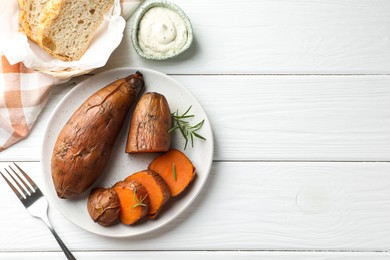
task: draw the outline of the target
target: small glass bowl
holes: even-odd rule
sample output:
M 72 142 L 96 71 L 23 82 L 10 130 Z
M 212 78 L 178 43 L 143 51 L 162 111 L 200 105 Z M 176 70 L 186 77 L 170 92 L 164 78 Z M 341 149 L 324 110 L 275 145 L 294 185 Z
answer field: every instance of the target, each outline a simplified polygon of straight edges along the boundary
M 153 1 L 148 1 L 140 6 L 138 10 L 134 16 L 133 25 L 131 35 L 133 46 L 138 55 L 146 59 L 157 60 L 163 60 L 175 57 L 180 54 L 187 50 L 191 46 L 193 39 L 193 31 L 191 23 L 189 19 L 183 11 L 176 5 L 172 3 L 165 1 L 151 0 Z M 184 46 L 179 50 L 169 55 L 151 55 L 144 53 L 139 44 L 138 39 L 139 24 L 143 16 L 147 11 L 154 7 L 162 7 L 167 8 L 177 13 L 183 20 L 187 30 L 187 40 Z

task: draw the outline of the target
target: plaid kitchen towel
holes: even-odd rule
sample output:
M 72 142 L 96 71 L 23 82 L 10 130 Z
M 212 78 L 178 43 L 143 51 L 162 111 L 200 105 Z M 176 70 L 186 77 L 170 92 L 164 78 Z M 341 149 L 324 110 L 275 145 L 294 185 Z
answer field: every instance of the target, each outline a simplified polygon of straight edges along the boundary
M 21 63 L 11 65 L 4 55 L 0 55 L 1 60 L 0 63 L 0 152 L 13 144 L 26 137 L 29 133 L 46 102 L 53 87 L 58 81 L 54 78 L 27 68 Z M 127 20 L 142 1 L 143 0 L 121 0 L 122 12 L 122 16 Z
M 36 119 L 46 102 L 53 85 L 55 84 L 55 79 L 42 73 L 38 73 L 25 67 L 21 62 L 11 66 L 6 58 L 2 55 L 0 66 L 0 139 L 0 151 L 1 151 L 27 136 Z

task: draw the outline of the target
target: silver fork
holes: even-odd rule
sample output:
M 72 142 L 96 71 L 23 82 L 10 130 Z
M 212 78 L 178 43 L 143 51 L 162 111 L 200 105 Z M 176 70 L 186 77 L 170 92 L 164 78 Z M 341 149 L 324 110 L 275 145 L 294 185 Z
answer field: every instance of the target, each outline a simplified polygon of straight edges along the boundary
M 6 168 L 4 169 L 8 175 L 8 179 L 1 171 L 0 173 L 30 214 L 31 215 L 37 218 L 39 218 L 45 223 L 52 233 L 68 259 L 74 260 L 76 259 L 63 242 L 57 234 L 53 228 L 48 218 L 47 213 L 48 207 L 48 203 L 46 199 L 38 187 L 30 177 L 15 163 L 14 164 L 19 171 L 19 173 L 13 169 L 10 165 L 8 166 L 14 174 L 11 174 Z M 11 178 L 16 185 L 14 185 L 10 180 Z M 24 179 L 20 176 L 23 175 Z

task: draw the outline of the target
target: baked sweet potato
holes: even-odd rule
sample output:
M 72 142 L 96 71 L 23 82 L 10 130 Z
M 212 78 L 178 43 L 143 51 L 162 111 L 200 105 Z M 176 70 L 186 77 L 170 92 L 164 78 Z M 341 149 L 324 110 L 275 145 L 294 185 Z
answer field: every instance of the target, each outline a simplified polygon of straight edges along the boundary
M 118 219 L 120 211 L 119 197 L 118 196 L 114 189 L 106 188 L 99 187 L 92 190 L 88 198 L 87 208 L 90 215 L 93 221 L 103 226 L 109 226 L 113 224 Z
M 70 198 L 75 197 L 87 190 L 100 175 L 104 169 L 109 159 L 113 146 L 127 116 L 132 106 L 137 100 L 139 95 L 144 88 L 144 81 L 141 73 L 138 72 L 125 78 L 117 80 L 98 91 L 91 96 L 78 108 L 65 125 L 61 131 L 54 146 L 51 163 L 52 178 L 57 194 L 61 198 Z
M 125 180 L 126 181 L 136 180 L 144 186 L 146 190 L 149 195 L 150 205 L 148 214 L 149 218 L 156 218 L 159 212 L 169 199 L 170 197 L 170 191 L 168 186 L 164 179 L 156 173 L 150 170 L 145 170 L 133 174 L 127 177 Z
M 171 113 L 166 98 L 161 94 L 154 92 L 148 92 L 141 97 L 134 110 L 129 130 L 126 149 L 126 153 L 158 152 L 165 152 L 169 150 L 171 138 L 170 132 L 168 132 L 171 127 Z
M 123 224 L 130 225 L 134 224 L 148 214 L 149 208 L 150 203 L 148 194 L 145 188 L 138 181 L 134 180 L 128 181 L 121 181 L 115 184 L 113 188 L 118 195 L 120 204 L 120 219 Z
M 149 164 L 148 169 L 152 170 L 161 176 L 169 186 L 171 195 L 173 197 L 177 196 L 183 192 L 187 188 L 194 178 L 196 174 L 195 169 L 191 161 L 187 158 L 185 154 L 178 150 L 172 149 L 156 158 Z

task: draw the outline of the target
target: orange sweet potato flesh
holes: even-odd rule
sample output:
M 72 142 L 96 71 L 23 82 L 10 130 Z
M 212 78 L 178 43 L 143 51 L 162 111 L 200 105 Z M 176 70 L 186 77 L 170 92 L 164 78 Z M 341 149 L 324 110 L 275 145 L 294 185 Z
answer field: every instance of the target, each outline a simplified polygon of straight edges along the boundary
M 171 115 L 167 100 L 163 95 L 155 92 L 148 92 L 141 97 L 134 110 L 129 130 L 126 148 L 126 153 L 160 152 L 165 152 L 169 150 L 170 146 L 171 136 L 169 132 L 168 132 L 171 127 Z
M 161 209 L 166 203 L 170 197 L 170 190 L 167 184 L 161 176 L 154 172 L 150 170 L 145 170 L 133 174 L 127 177 L 125 181 L 135 180 L 139 182 L 144 186 L 147 191 L 149 195 L 150 205 L 148 215 L 151 218 L 156 218 Z
M 119 216 L 122 223 L 128 225 L 134 224 L 148 214 L 149 208 L 150 203 L 148 194 L 146 190 L 142 185 L 142 184 L 135 180 L 131 180 L 129 181 L 121 181 L 115 184 L 113 187 L 119 198 L 120 208 L 120 212 Z
M 175 149 L 172 149 L 167 152 L 153 160 L 147 168 L 159 174 L 165 181 L 168 185 L 170 189 L 171 196 L 173 197 L 177 196 L 183 192 L 188 186 L 191 182 L 195 176 L 195 168 L 190 160 L 186 156 L 185 154 L 180 151 Z
M 100 175 L 104 169 L 111 155 L 112 148 L 129 112 L 131 107 L 136 103 L 139 95 L 144 88 L 144 81 L 141 73 L 138 72 L 125 78 L 117 80 L 98 91 L 88 98 L 74 113 L 62 129 L 55 143 L 52 155 L 51 164 L 52 178 L 58 197 L 63 198 L 72 198 L 77 196 L 87 190 Z

